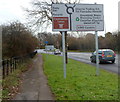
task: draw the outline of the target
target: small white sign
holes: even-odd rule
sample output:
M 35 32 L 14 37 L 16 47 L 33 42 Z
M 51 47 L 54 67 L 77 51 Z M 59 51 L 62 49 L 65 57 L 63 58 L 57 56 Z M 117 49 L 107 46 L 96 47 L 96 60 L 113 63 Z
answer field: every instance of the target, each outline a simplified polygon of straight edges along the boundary
M 104 21 L 103 8 L 103 4 L 52 4 L 52 8 L 53 24 L 53 31 L 103 31 L 104 29 Z M 66 18 L 67 18 L 66 22 L 65 20 L 56 21 L 56 17 L 61 18 L 61 17 Z M 59 28 L 56 27 L 56 25 L 59 25 Z

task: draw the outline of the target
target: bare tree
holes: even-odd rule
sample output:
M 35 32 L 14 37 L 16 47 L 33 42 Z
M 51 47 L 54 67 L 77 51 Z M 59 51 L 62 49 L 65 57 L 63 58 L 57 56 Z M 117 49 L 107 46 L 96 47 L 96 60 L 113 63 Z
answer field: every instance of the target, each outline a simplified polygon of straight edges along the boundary
M 49 28 L 49 24 L 51 27 L 52 22 L 51 7 L 52 3 L 80 3 L 80 0 L 46 0 L 42 1 L 38 0 L 33 0 L 35 1 L 31 2 L 32 8 L 30 9 L 31 8 L 24 9 L 27 13 L 27 19 L 29 20 L 28 22 L 29 26 L 37 29 L 41 29 L 39 28 L 44 29 L 45 27 L 45 31 L 48 26 Z
M 51 1 L 47 0 L 47 1 L 44 0 L 44 3 L 43 1 L 35 0 L 37 1 L 33 1 L 32 4 L 33 8 L 31 9 L 26 9 L 26 10 L 28 14 L 28 19 L 30 20 L 29 23 L 32 27 L 39 29 L 40 27 L 43 31 L 44 28 L 46 30 L 49 25 L 51 25 L 52 21 L 52 16 L 51 12 L 52 14 L 51 9 L 52 3 L 75 3 L 73 4 L 77 3 L 80 3 L 80 0 L 49 0 Z M 66 40 L 67 38 L 67 33 L 66 31 L 65 38 Z M 66 48 L 67 48 L 67 41 L 65 44 Z M 66 50 L 66 58 L 67 58 L 67 49 Z M 67 63 L 67 59 L 66 59 L 66 63 Z
M 2 31 L 2 36 L 3 34 L 2 38 L 3 40 L 2 44 L 3 50 L 2 48 L 3 52 L 3 57 L 8 57 L 21 56 L 25 55 L 34 51 L 34 50 L 38 45 L 38 41 L 36 37 L 32 35 L 32 33 L 29 29 L 24 26 L 25 25 L 17 21 L 6 25 L 2 25 L 3 30 Z

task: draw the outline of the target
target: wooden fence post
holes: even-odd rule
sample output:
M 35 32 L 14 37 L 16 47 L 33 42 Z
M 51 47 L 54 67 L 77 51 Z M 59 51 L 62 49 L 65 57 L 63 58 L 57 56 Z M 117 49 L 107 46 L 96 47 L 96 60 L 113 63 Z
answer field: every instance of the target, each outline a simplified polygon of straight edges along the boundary
M 8 77 L 9 73 L 9 60 L 5 60 L 7 61 L 6 65 L 7 63 L 6 67 L 7 65 L 6 70 L 6 74 Z
M 10 66 L 11 74 L 13 70 L 12 67 L 12 57 L 10 60 Z
M 14 59 L 15 61 L 15 70 L 16 68 L 16 58 Z
M 2 64 L 2 65 L 3 71 L 2 69 L 3 78 L 4 80 L 5 76 L 5 61 L 3 59 Z

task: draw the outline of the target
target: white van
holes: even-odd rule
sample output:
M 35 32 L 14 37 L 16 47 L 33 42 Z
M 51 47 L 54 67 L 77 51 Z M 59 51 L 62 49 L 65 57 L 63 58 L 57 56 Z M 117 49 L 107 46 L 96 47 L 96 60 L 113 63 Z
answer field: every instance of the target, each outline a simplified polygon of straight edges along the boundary
M 54 51 L 55 47 L 54 49 L 54 45 L 46 45 L 45 47 L 45 51 Z

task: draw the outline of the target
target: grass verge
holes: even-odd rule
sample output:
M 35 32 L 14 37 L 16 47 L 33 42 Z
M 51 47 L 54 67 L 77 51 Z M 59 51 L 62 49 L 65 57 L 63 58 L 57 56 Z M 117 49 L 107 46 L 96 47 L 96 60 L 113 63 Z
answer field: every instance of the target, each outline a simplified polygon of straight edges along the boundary
M 33 61 L 30 59 L 28 59 L 25 63 L 21 64 L 19 64 L 16 70 L 5 78 L 6 79 L 2 80 L 2 90 L 3 88 L 2 93 L 2 99 L 5 100 L 9 100 L 14 97 L 15 94 L 18 93 L 19 87 L 21 83 L 21 79 L 20 75 L 24 72 L 27 71 L 30 66 L 30 63 Z
M 94 51 L 85 51 L 73 50 L 68 50 L 68 52 L 81 52 L 85 53 L 83 52 L 88 53 L 92 53 Z
M 100 75 L 98 76 L 96 76 L 96 68 L 93 66 L 86 64 L 70 59 L 67 61 L 69 62 L 67 65 L 67 77 L 68 78 L 64 79 L 63 74 L 63 68 L 62 61 L 62 57 L 58 56 L 51 55 L 47 55 L 43 54 L 44 65 L 44 71 L 47 76 L 48 80 L 48 84 L 50 85 L 51 89 L 54 94 L 56 98 L 56 100 L 117 100 L 118 98 L 118 75 L 115 74 L 101 69 L 100 71 Z

